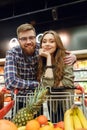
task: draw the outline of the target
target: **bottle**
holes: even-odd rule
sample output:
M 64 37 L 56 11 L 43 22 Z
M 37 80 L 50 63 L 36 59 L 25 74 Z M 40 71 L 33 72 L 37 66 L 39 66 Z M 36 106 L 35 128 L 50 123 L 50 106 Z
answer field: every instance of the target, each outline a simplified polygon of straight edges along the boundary
M 4 106 L 4 93 L 2 92 L 0 92 L 0 108 L 1 110 Z

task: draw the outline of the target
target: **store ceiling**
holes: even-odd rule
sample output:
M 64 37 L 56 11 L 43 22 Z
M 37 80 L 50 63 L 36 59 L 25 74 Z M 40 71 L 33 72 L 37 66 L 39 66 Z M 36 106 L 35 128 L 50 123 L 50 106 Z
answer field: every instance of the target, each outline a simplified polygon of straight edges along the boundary
M 15 31 L 14 31 L 18 23 L 19 24 L 20 24 L 22 20 L 22 22 L 27 21 L 33 24 L 34 24 L 42 30 L 49 26 L 49 28 L 51 27 L 56 28 L 53 26 L 57 26 L 59 28 L 67 26 L 71 26 L 74 24 L 75 26 L 79 24 L 79 23 L 84 24 L 84 23 L 87 24 L 87 0 L 0 0 L 0 30 L 1 28 L 0 37 L 0 56 L 1 58 L 5 56 L 6 49 L 7 49 L 3 40 L 8 39 L 6 38 L 10 36 L 9 35 L 13 36 Z M 39 30 L 36 27 L 37 31 Z M 2 30 L 3 28 L 3 32 Z M 10 32 L 7 32 L 8 31 Z
M 40 12 L 44 12 L 44 10 L 47 16 L 47 12 L 49 16 L 49 10 L 55 8 L 56 10 L 56 11 L 54 10 L 53 14 L 51 15 L 54 15 L 53 17 L 55 17 L 55 15 L 55 11 L 57 13 L 58 17 L 58 18 L 63 19 L 69 17 L 73 17 L 77 15 L 85 15 L 87 11 L 86 12 L 87 8 L 87 0 L 0 0 L 0 21 L 9 19 L 10 18 L 18 17 L 18 16 L 20 17 L 22 15 L 37 14 L 36 13 L 40 14 Z M 39 18 L 40 19 L 39 15 L 37 18 L 37 19 Z M 48 15 L 47 17 L 49 17 Z

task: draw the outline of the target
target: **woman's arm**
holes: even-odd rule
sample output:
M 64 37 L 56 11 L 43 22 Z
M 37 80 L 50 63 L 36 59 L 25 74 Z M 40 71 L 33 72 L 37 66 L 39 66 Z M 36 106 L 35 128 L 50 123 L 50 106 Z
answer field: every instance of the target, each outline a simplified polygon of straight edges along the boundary
M 44 49 L 39 49 L 39 55 L 46 58 L 46 68 L 44 76 L 45 77 L 49 78 L 47 77 L 52 78 L 53 78 L 53 74 L 52 65 L 51 57 L 50 53 L 43 50 Z
M 52 78 L 53 78 L 53 72 L 51 60 L 51 56 L 49 55 L 48 54 L 46 66 L 46 70 L 44 76 L 45 77 L 49 78 L 47 77 Z
M 51 59 L 51 55 L 47 52 L 44 52 L 43 49 L 40 49 L 39 51 L 39 55 L 45 57 L 46 59 L 46 65 L 44 73 L 42 77 L 43 85 L 46 86 L 52 86 L 54 83 L 53 68 Z
M 69 87 L 73 87 L 74 85 L 74 77 L 73 66 L 69 65 L 65 65 L 63 74 L 63 78 L 60 83 L 61 84 L 63 85 L 61 86 Z

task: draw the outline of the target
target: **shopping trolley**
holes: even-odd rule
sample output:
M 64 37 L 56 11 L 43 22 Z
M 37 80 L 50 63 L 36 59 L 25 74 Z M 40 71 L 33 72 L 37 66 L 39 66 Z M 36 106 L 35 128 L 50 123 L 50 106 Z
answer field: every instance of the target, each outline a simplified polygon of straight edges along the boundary
M 64 113 L 67 109 L 71 108 L 72 104 L 79 105 L 75 103 L 73 99 L 73 103 L 72 102 L 72 98 L 74 99 L 75 98 L 75 94 L 71 94 L 70 92 L 65 92 L 66 89 L 71 89 L 67 87 L 56 88 L 52 88 L 48 86 L 47 88 L 50 94 L 46 95 L 46 99 L 42 105 L 42 106 L 38 113 L 34 116 L 38 117 L 36 116 L 43 114 L 46 116 L 47 116 L 48 120 L 49 120 L 54 123 L 59 122 L 57 121 L 63 120 Z M 8 104 L 7 108 L 8 108 L 9 105 L 9 108 L 10 109 L 6 109 L 6 107 L 5 107 L 1 110 L 0 110 L 0 118 L 4 118 L 2 117 L 5 116 L 7 112 L 11 109 L 12 109 L 11 115 L 11 119 L 16 114 L 19 109 L 21 109 L 20 107 L 20 101 L 22 101 L 22 105 L 21 107 L 26 107 L 26 101 L 30 99 L 28 98 L 32 96 L 32 99 L 34 95 L 33 91 L 25 95 L 20 95 L 18 94 L 18 90 L 15 90 L 14 94 L 13 95 L 13 99 L 15 99 L 11 101 L 10 104 Z M 73 89 L 77 89 L 81 91 L 81 94 L 77 95 L 80 97 L 81 101 L 79 107 L 81 107 L 83 111 L 87 118 L 87 107 L 86 105 L 87 103 L 83 102 L 85 101 L 85 97 L 84 90 L 82 87 L 78 86 L 76 87 L 70 88 Z M 4 110 L 6 110 L 8 110 L 3 113 L 5 114 L 1 114 Z
M 6 114 L 10 111 L 11 111 L 12 107 L 13 108 L 15 101 L 13 100 L 11 101 L 4 107 L 0 110 L 0 119 L 1 119 L 5 118 Z M 8 117 L 9 121 L 12 117 L 11 118 L 12 114 Z
M 81 101 L 79 107 L 81 107 L 85 115 L 87 116 L 87 110 L 86 110 L 87 108 L 84 101 L 85 99 L 84 89 L 80 86 L 75 87 L 71 88 L 66 87 L 58 88 L 52 88 L 48 86 L 47 88 L 50 94 L 46 95 L 46 99 L 42 105 L 41 109 L 40 110 L 35 116 L 37 116 L 43 114 L 46 116 L 47 116 L 48 120 L 49 120 L 54 123 L 55 123 L 64 119 L 64 113 L 67 109 L 71 108 L 72 104 L 79 105 L 74 102 L 75 94 L 71 94 L 71 93 L 67 91 L 68 92 L 65 92 L 66 88 L 67 90 L 70 89 L 79 89 L 81 92 L 81 94 L 77 95 L 80 97 Z M 21 99 L 22 103 L 22 107 L 25 107 L 26 105 L 26 100 L 30 98 L 28 97 L 31 97 L 31 95 L 33 99 L 33 93 L 34 92 L 32 92 L 28 93 L 28 94 L 24 96 L 25 95 L 19 95 L 15 94 L 14 97 L 15 102 L 14 113 L 15 116 L 16 112 L 20 109 L 20 105 L 19 102 Z M 72 99 L 73 97 L 73 101 L 72 103 Z
M 1 110 L 0 108 L 0 119 L 6 118 L 7 119 L 11 120 L 12 118 L 13 113 L 12 115 L 13 111 L 13 109 L 15 102 L 12 98 L 9 102 L 4 102 L 4 106 L 3 106 Z M 2 90 L 2 91 L 4 94 L 4 95 L 8 93 L 8 95 L 12 96 L 11 95 L 11 92 L 4 87 Z

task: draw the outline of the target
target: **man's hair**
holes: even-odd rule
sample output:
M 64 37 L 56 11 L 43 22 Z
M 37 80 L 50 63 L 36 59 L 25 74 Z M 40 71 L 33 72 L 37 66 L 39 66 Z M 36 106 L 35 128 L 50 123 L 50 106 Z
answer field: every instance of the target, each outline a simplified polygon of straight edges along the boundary
M 33 30 L 35 33 L 36 34 L 35 28 L 30 24 L 26 23 L 21 25 L 17 28 L 17 38 L 20 32 L 22 32 L 30 30 Z

